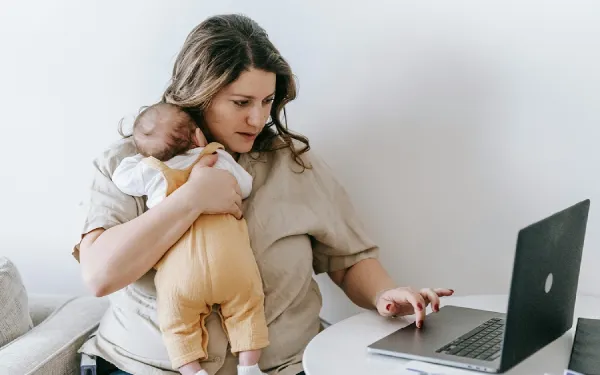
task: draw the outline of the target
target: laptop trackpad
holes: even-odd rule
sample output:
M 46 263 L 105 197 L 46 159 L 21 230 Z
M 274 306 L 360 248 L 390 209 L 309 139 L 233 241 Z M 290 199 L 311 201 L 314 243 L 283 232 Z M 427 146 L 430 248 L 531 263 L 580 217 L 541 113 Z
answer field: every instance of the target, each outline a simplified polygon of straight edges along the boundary
M 428 314 L 421 329 L 417 329 L 414 323 L 401 329 L 382 339 L 374 343 L 370 347 L 377 350 L 389 352 L 392 354 L 401 354 L 403 353 L 420 356 L 426 355 L 428 356 L 435 355 L 437 350 L 446 345 L 490 319 L 495 318 L 504 318 L 506 314 L 453 306 L 443 306 L 438 313 Z

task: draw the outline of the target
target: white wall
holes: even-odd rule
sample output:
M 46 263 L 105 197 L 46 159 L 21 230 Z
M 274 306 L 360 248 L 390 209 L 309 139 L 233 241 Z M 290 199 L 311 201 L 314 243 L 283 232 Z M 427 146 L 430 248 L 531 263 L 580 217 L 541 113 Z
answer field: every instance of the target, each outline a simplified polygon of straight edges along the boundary
M 600 277 L 595 269 L 600 263 L 600 222 L 597 205 L 600 198 L 599 146 L 600 96 L 600 3 L 589 1 L 552 2 L 460 1 L 449 2 L 369 1 L 254 2 L 236 1 L 92 1 L 58 0 L 52 1 L 3 1 L 0 13 L 0 90 L 2 141 L 0 156 L 5 164 L 0 175 L 0 254 L 10 256 L 21 268 L 27 287 L 36 292 L 85 292 L 70 251 L 78 236 L 84 214 L 79 206 L 90 180 L 90 160 L 115 138 L 119 118 L 132 115 L 142 105 L 157 99 L 167 80 L 175 54 L 191 28 L 210 14 L 235 11 L 250 15 L 262 24 L 295 70 L 299 81 L 299 99 L 289 107 L 290 126 L 310 137 L 314 149 L 322 153 L 344 183 L 375 240 L 381 245 L 383 262 L 400 285 L 453 287 L 458 294 L 507 292 L 517 229 L 582 199 L 593 199 L 580 282 L 581 293 L 600 295 Z M 356 311 L 325 278 L 319 277 L 326 298 L 324 316 L 334 322 Z

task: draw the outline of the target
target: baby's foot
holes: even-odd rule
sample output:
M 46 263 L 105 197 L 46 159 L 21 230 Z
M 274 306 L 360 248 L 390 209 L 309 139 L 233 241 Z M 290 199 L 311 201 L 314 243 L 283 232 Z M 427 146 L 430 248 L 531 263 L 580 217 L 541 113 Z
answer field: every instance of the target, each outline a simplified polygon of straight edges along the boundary
M 256 364 L 252 366 L 239 366 L 238 364 L 238 375 L 266 375 L 265 373 L 261 372 L 261 371 L 257 364 Z

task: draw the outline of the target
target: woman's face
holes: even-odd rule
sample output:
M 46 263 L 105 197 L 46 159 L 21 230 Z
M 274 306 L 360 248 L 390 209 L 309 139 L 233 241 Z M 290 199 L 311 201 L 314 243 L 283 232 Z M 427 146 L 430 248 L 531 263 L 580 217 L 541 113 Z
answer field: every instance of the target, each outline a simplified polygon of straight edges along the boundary
M 241 73 L 237 80 L 224 88 L 214 97 L 211 104 L 204 114 L 204 121 L 209 131 L 217 142 L 222 143 L 230 153 L 245 153 L 251 150 L 255 140 L 265 125 L 270 113 L 275 92 L 276 80 L 276 74 L 252 68 Z

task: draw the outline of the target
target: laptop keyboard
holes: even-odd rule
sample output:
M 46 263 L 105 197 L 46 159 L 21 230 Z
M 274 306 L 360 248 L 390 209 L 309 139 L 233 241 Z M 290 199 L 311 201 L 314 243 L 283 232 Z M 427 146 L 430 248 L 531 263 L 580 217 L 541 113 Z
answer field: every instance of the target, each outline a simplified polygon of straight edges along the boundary
M 501 353 L 502 337 L 505 321 L 502 319 L 494 318 L 485 322 L 479 326 L 439 349 L 435 352 L 446 354 L 483 360 L 491 361 L 499 357 Z

